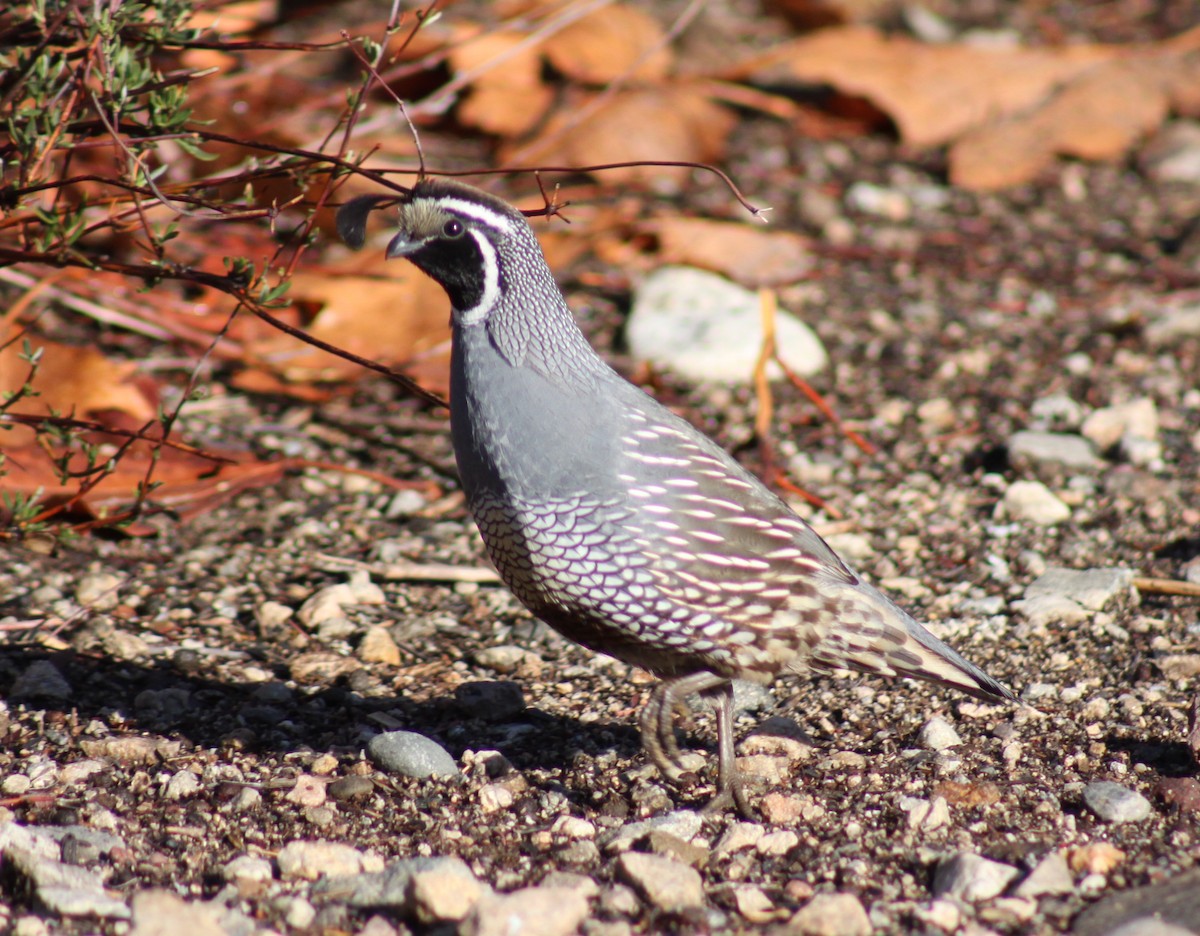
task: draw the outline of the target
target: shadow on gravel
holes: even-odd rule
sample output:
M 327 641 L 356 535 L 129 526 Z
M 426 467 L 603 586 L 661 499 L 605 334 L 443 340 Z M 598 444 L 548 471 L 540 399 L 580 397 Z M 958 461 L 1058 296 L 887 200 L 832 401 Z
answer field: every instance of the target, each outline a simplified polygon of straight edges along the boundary
M 257 665 L 275 673 L 275 679 L 251 684 L 232 684 L 200 675 L 187 656 L 145 664 L 12 645 L 0 648 L 0 697 L 8 704 L 10 721 L 18 721 L 21 709 L 46 713 L 43 721 L 48 733 L 56 733 L 58 744 L 70 743 L 70 736 L 113 736 L 123 732 L 156 734 L 204 748 L 226 748 L 283 754 L 304 750 L 346 753 L 363 749 L 372 733 L 399 728 L 427 735 L 442 744 L 457 760 L 465 750 L 498 750 L 518 768 L 563 768 L 578 751 L 593 755 L 615 749 L 622 756 L 632 756 L 641 746 L 631 723 L 588 723 L 526 707 L 499 719 L 469 717 L 453 694 L 423 702 L 373 691 L 369 698 L 353 690 L 343 677 L 327 685 L 290 688 L 286 668 L 263 661 Z M 96 718 L 105 728 L 95 732 L 87 727 Z
M 1131 763 L 1148 765 L 1163 777 L 1196 776 L 1197 770 L 1187 744 L 1181 741 L 1147 738 L 1136 739 L 1110 734 L 1104 739 L 1109 751 L 1116 753 L 1127 753 Z

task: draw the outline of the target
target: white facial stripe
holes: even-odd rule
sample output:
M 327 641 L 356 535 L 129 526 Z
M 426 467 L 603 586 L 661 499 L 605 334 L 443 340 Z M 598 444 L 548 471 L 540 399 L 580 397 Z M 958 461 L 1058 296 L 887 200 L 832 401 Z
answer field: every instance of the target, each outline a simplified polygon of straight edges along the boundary
M 506 234 L 513 234 L 513 225 L 511 220 L 504 215 L 470 201 L 453 198 L 441 198 L 436 200 L 440 206 L 451 212 L 467 216 L 479 221 Z
M 484 288 L 479 301 L 473 308 L 457 311 L 457 317 L 461 325 L 475 325 L 484 321 L 500 298 L 498 257 L 494 247 L 484 234 L 469 228 L 466 232 L 474 239 L 481 253 L 484 276 Z

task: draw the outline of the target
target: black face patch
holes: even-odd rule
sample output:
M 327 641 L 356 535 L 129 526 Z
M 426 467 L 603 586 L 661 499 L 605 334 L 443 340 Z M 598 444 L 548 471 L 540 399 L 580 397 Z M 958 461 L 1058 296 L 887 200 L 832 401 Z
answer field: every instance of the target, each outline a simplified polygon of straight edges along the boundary
M 483 297 L 486 279 L 485 258 L 473 236 L 460 236 L 455 238 L 435 237 L 419 250 L 406 257 L 417 267 L 443 286 L 449 296 L 453 309 L 466 310 L 476 307 Z

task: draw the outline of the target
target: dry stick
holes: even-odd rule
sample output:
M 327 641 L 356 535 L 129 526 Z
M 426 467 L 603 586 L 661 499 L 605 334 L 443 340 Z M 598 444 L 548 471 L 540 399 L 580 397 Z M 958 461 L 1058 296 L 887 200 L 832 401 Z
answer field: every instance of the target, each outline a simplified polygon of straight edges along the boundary
M 868 456 L 875 457 L 878 453 L 878 448 L 855 431 L 847 427 L 821 395 L 806 381 L 789 368 L 783 360 L 776 355 L 775 361 L 781 368 L 791 383 L 807 397 L 830 422 Z
M 1133 585 L 1138 591 L 1146 593 L 1192 597 L 1200 597 L 1200 583 L 1196 583 L 1180 580 L 1145 577 L 1138 577 L 1133 579 Z
M 793 494 L 802 498 L 815 507 L 824 510 L 837 520 L 844 516 L 840 511 L 818 496 L 791 482 L 777 465 L 771 440 L 771 428 L 774 411 L 773 397 L 767 371 L 770 362 L 778 359 L 776 336 L 777 297 L 773 290 L 764 288 L 759 290 L 760 312 L 764 336 L 754 371 L 757 406 L 755 426 L 765 476 L 773 483 Z

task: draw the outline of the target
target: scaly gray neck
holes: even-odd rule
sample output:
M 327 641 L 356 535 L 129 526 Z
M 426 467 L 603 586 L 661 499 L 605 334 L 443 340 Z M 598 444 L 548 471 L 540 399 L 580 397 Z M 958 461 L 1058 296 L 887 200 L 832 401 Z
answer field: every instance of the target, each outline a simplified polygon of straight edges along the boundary
M 597 387 L 615 374 L 589 344 L 575 322 L 531 232 L 526 236 L 515 237 L 501 247 L 499 260 L 502 278 L 498 305 L 487 318 L 486 327 L 491 340 L 506 362 L 514 368 L 528 368 L 567 391 L 581 395 L 596 392 Z M 520 271 L 519 275 L 509 275 L 509 271 Z

